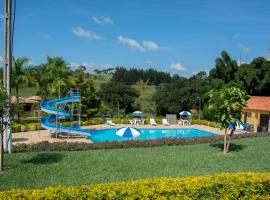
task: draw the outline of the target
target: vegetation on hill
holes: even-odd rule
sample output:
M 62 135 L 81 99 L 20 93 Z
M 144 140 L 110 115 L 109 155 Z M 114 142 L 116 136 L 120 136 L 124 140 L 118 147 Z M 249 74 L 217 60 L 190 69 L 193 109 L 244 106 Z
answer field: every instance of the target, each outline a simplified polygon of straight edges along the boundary
M 209 120 L 217 120 L 206 106 L 209 97 L 205 94 L 212 89 L 220 89 L 226 86 L 239 88 L 250 95 L 270 95 L 270 61 L 262 57 L 256 58 L 249 63 L 244 63 L 240 64 L 230 57 L 226 51 L 222 51 L 220 57 L 216 59 L 214 68 L 210 70 L 209 75 L 206 72 L 202 71 L 188 78 L 159 71 L 152 69 L 145 70 L 136 68 L 127 69 L 123 67 L 111 68 L 100 70 L 95 70 L 95 73 L 88 73 L 84 66 L 79 66 L 76 70 L 71 70 L 68 63 L 60 57 L 48 57 L 46 62 L 38 66 L 27 67 L 27 58 L 19 58 L 15 59 L 13 74 L 14 78 L 12 82 L 16 96 L 20 95 L 25 96 L 25 93 L 32 95 L 36 94 L 42 96 L 43 99 L 50 99 L 65 95 L 70 88 L 79 88 L 82 90 L 90 89 L 84 96 L 84 102 L 88 108 L 84 107 L 83 113 L 88 117 L 105 114 L 112 116 L 118 115 L 124 117 L 131 112 L 135 110 L 140 110 L 149 115 L 164 115 L 168 113 L 178 113 L 182 110 L 187 110 L 201 106 L 205 114 L 203 117 Z M 26 85 L 29 88 L 25 89 Z M 88 94 L 93 93 L 93 95 Z

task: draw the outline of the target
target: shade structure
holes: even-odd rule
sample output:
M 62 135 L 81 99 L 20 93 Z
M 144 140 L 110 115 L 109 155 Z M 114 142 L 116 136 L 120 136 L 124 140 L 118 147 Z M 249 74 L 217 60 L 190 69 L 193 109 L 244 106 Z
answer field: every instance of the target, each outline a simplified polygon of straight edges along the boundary
M 143 112 L 139 111 L 135 111 L 131 114 L 134 116 L 142 116 L 143 114 Z
M 191 113 L 187 111 L 183 111 L 179 113 L 181 116 L 190 116 L 191 114 Z
M 125 127 L 121 128 L 117 131 L 116 132 L 117 135 L 122 137 L 126 137 L 130 138 L 137 137 L 140 135 L 140 131 L 141 130 L 130 127 Z

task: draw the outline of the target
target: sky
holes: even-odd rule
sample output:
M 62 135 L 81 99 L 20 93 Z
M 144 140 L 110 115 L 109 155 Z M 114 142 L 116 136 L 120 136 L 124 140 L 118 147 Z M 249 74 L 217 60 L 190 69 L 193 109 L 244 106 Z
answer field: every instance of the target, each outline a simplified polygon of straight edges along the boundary
M 216 59 L 222 50 L 226 50 L 234 59 L 238 60 L 241 53 L 243 62 L 250 62 L 254 57 L 270 55 L 270 0 L 264 0 L 257 1 L 251 0 L 172 0 L 166 1 L 160 0 L 58 0 L 17 0 L 16 19 L 14 33 L 14 44 L 13 51 L 14 57 L 27 56 L 30 60 L 30 64 L 35 65 L 46 62 L 46 56 L 61 56 L 74 68 L 79 65 L 85 65 L 88 71 L 118 66 L 146 68 L 153 68 L 167 72 L 176 73 L 182 76 L 190 76 L 202 70 L 207 71 L 213 67 Z M 0 0 L 0 26 L 3 30 L 4 0 Z M 3 31 L 0 31 L 0 44 L 3 44 Z M 0 55 L 3 55 L 3 48 L 0 48 Z

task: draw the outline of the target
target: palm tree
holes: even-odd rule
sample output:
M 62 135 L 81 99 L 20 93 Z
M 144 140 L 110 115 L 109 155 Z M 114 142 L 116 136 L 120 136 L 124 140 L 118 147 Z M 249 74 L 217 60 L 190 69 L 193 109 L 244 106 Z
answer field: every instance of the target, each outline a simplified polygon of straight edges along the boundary
M 47 63 L 44 65 L 46 66 L 45 68 L 48 80 L 49 79 L 50 80 L 48 85 L 47 85 L 49 92 L 51 96 L 56 96 L 60 97 L 67 89 L 67 87 L 71 85 L 70 72 L 70 70 L 67 63 L 61 58 L 59 57 L 48 57 L 47 59 Z
M 19 101 L 19 89 L 28 85 L 29 81 L 28 77 L 25 72 L 25 68 L 28 63 L 28 58 L 24 57 L 19 57 L 21 58 L 14 59 L 13 63 L 12 76 L 12 84 L 15 89 L 16 102 L 18 105 Z

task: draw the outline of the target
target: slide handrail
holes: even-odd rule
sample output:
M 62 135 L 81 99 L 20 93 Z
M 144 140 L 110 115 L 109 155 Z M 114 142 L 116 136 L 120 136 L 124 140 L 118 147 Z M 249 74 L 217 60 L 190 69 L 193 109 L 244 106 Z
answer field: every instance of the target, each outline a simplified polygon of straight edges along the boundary
M 50 114 L 49 116 L 41 118 L 40 122 L 42 127 L 51 131 L 57 131 L 66 133 L 71 134 L 77 134 L 86 136 L 90 136 L 92 131 L 83 129 L 78 128 L 63 126 L 55 123 L 57 116 L 58 118 L 63 117 L 69 118 L 71 117 L 71 113 L 67 111 L 55 108 L 54 106 L 57 105 L 70 103 L 75 102 L 80 102 L 80 98 L 81 98 L 79 91 L 75 92 L 73 92 L 69 93 L 69 96 L 61 98 L 48 101 L 45 101 L 40 104 L 40 107 L 42 111 Z

